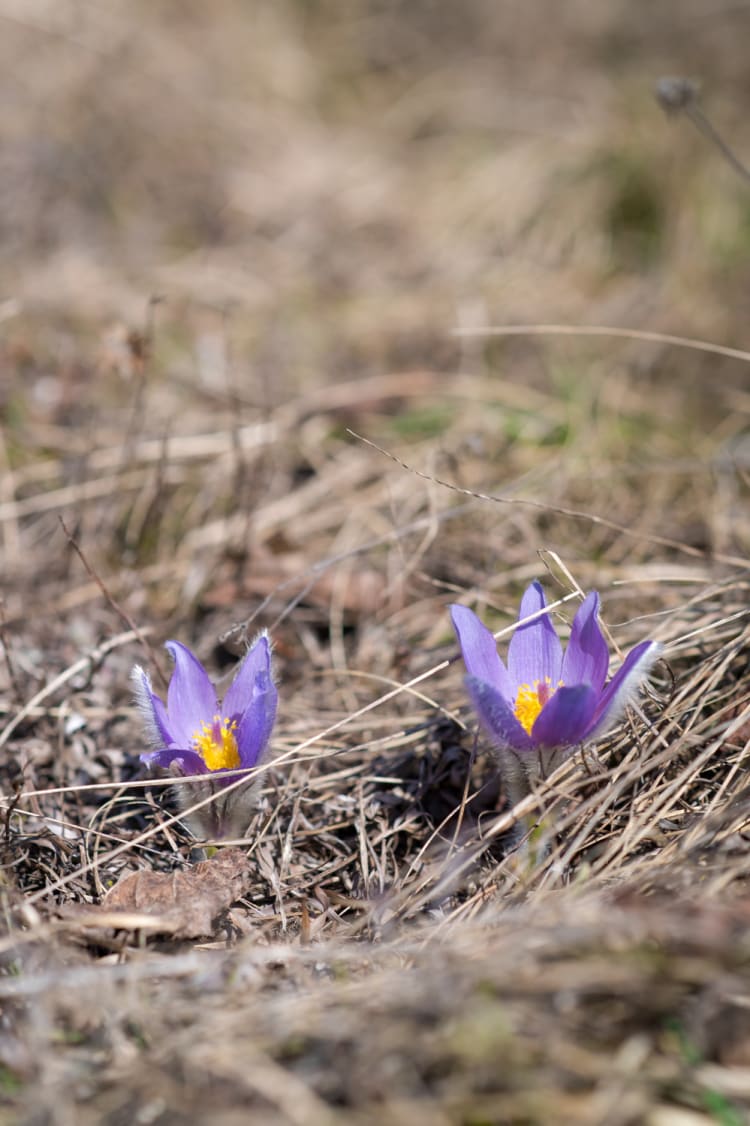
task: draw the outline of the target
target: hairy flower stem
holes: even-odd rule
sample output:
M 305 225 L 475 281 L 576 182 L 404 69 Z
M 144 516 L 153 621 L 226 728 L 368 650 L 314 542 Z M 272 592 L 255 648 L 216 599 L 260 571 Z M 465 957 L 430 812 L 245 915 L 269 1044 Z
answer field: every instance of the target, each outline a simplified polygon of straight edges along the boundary
M 510 809 L 518 805 L 543 783 L 562 760 L 563 754 L 557 749 L 538 750 L 534 755 L 524 756 L 505 746 L 496 752 Z M 538 842 L 531 849 L 529 839 L 539 819 L 539 811 L 534 811 L 519 818 L 507 836 L 512 849 L 518 850 L 528 857 L 533 855 L 534 863 L 538 863 L 549 852 L 549 844 L 541 848 Z
M 529 796 L 532 790 L 529 776 L 518 754 L 510 748 L 505 747 L 497 749 L 497 753 L 504 789 L 511 809 Z M 512 851 L 521 848 L 534 824 L 534 815 L 526 814 L 517 820 L 508 834 L 509 844 Z

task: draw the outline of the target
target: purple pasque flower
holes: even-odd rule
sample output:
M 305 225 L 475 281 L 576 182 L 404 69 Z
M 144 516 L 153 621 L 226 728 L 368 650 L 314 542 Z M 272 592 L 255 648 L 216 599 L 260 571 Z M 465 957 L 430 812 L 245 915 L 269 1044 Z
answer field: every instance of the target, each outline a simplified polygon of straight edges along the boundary
M 133 669 L 136 703 L 142 715 L 148 735 L 154 749 L 141 755 L 141 761 L 184 775 L 210 775 L 213 780 L 228 784 L 237 779 L 235 774 L 222 779 L 224 772 L 255 767 L 263 755 L 269 740 L 276 714 L 277 692 L 271 673 L 271 649 L 268 637 L 264 632 L 257 639 L 240 663 L 222 704 L 218 702 L 216 691 L 201 663 L 187 647 L 176 641 L 168 641 L 165 646 L 173 657 L 175 666 L 168 688 L 166 705 L 154 694 L 148 674 L 139 665 Z
M 520 604 L 519 621 L 538 615 L 516 628 L 508 647 L 507 668 L 499 656 L 494 637 L 471 610 L 458 604 L 451 606 L 451 616 L 467 669 L 466 686 L 480 721 L 498 746 L 516 751 L 569 748 L 604 734 L 621 716 L 626 705 L 632 701 L 662 648 L 657 642 L 643 641 L 630 652 L 611 681 L 605 686 L 609 663 L 608 647 L 598 623 L 599 595 L 595 591 L 588 594 L 575 615 L 568 644 L 564 652 L 551 620 L 541 585 L 535 581 L 527 589 Z

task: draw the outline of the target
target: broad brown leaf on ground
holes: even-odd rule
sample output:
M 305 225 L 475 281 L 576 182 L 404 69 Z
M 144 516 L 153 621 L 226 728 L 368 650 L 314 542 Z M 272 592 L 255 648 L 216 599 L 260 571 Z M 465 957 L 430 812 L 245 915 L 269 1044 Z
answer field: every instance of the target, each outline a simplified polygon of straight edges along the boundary
M 240 849 L 225 849 L 212 858 L 186 869 L 169 874 L 144 870 L 128 874 L 112 887 L 103 901 L 102 908 L 111 917 L 113 912 L 135 913 L 154 916 L 164 923 L 164 931 L 185 938 L 191 938 L 212 935 L 215 918 L 242 894 L 247 884 L 248 864 L 246 855 Z

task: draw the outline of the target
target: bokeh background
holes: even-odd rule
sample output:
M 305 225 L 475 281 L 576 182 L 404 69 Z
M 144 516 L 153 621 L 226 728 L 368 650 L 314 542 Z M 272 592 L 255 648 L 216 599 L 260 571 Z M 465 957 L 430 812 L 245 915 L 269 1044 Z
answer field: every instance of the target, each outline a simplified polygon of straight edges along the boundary
M 252 2 L 107 4 L 29 1 L 2 5 L 0 130 L 3 456 L 9 471 L 23 470 L 41 446 L 63 459 L 61 485 L 102 471 L 85 462 L 87 451 L 121 434 L 195 436 L 211 425 L 255 421 L 321 388 L 355 383 L 335 405 L 339 430 L 324 428 L 317 438 L 337 440 L 362 405 L 401 422 L 368 421 L 368 436 L 382 441 L 439 434 L 458 408 L 444 396 L 460 376 L 488 378 L 505 400 L 475 449 L 492 469 L 483 484 L 501 484 L 518 470 L 510 456 L 539 441 L 571 458 L 597 455 L 597 434 L 615 460 L 681 458 L 689 447 L 710 459 L 733 459 L 748 407 L 745 365 L 716 355 L 640 342 L 498 340 L 472 334 L 487 325 L 545 322 L 658 330 L 742 346 L 749 288 L 750 193 L 745 183 L 685 115 L 666 116 L 654 98 L 655 83 L 667 74 L 697 80 L 703 111 L 741 157 L 747 147 L 746 5 L 689 0 L 681 3 L 427 3 Z M 691 539 L 730 551 L 734 534 L 701 503 Z M 389 376 L 411 390 L 411 407 L 369 402 L 365 379 Z M 158 536 L 166 504 L 151 505 L 151 555 L 175 544 L 185 530 L 176 516 L 166 541 Z M 252 476 L 263 495 L 289 491 L 268 457 Z M 19 536 L 6 533 L 7 563 L 21 581 L 27 573 Z M 32 489 L 30 471 L 4 485 L 9 502 Z M 93 553 L 111 533 L 92 516 Z M 239 500 L 218 487 L 211 500 L 224 510 Z M 310 474 L 311 439 L 295 472 Z M 240 500 L 249 510 L 258 499 L 246 481 Z M 553 419 L 530 418 L 541 403 L 544 395 Z
M 240 338 L 238 360 L 244 379 L 271 370 L 278 395 L 301 380 L 323 381 L 405 365 L 457 366 L 461 355 L 450 331 L 460 324 L 564 319 L 685 330 L 730 342 L 741 323 L 747 294 L 748 190 L 685 119 L 667 120 L 653 98 L 654 83 L 666 74 L 699 80 L 704 110 L 741 156 L 746 148 L 747 70 L 742 52 L 749 18 L 745 4 L 687 0 L 683 3 L 574 0 L 569 4 L 471 1 L 464 4 L 331 2 L 88 3 L 23 0 L 0 11 L 3 290 L 26 313 L 61 308 L 95 324 L 104 316 L 137 322 L 149 294 L 165 295 L 178 344 L 188 345 L 203 309 L 230 310 Z

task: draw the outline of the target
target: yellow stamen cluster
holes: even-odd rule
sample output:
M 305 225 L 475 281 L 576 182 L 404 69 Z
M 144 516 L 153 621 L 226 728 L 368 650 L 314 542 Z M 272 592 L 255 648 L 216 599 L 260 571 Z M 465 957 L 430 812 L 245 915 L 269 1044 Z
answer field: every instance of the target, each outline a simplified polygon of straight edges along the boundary
M 203 723 L 201 731 L 196 731 L 193 737 L 193 744 L 210 771 L 222 769 L 233 769 L 239 767 L 241 763 L 236 738 L 234 734 L 238 722 L 215 715 L 212 723 Z
M 514 707 L 514 714 L 525 731 L 530 734 L 537 718 L 544 706 L 555 691 L 552 687 L 550 678 L 546 677 L 544 681 L 535 680 L 533 685 L 525 684 L 519 686 Z

